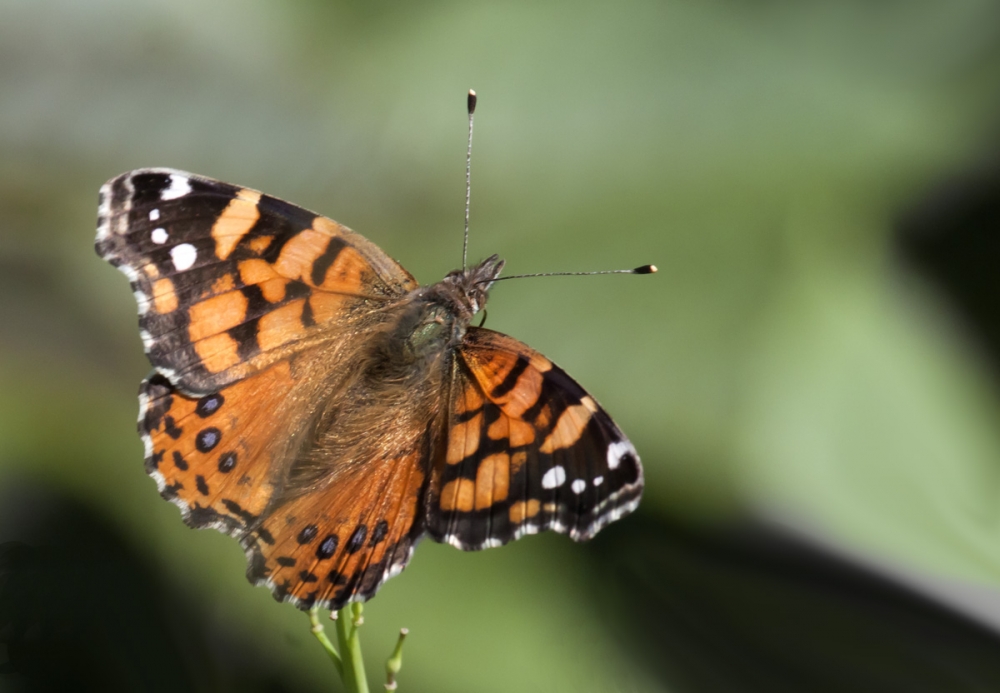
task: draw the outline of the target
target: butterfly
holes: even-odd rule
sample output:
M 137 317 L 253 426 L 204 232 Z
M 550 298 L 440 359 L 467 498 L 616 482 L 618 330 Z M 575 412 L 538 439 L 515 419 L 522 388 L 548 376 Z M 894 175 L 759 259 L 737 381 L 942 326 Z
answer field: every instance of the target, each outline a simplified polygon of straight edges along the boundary
M 594 398 L 545 356 L 505 334 L 470 325 L 505 263 L 495 255 L 426 287 L 372 242 L 332 220 L 259 192 L 176 170 L 140 168 L 109 180 L 100 191 L 96 252 L 127 275 L 138 304 L 140 335 L 154 370 L 141 384 L 138 428 L 145 447 L 145 469 L 192 528 L 212 527 L 237 538 L 248 556 L 248 580 L 303 609 L 319 606 L 333 609 L 370 598 L 385 581 L 403 570 L 422 536 L 470 551 L 496 546 L 549 528 L 581 542 L 638 506 L 644 474 L 636 450 Z

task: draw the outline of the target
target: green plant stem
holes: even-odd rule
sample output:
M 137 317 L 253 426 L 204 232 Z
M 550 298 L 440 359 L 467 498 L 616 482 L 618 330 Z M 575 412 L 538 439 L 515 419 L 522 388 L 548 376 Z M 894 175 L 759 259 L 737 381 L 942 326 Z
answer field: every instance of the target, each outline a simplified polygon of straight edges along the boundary
M 315 608 L 309 611 L 309 617 L 311 625 L 311 631 L 327 653 L 334 665 L 341 679 L 344 680 L 344 666 L 341 657 L 325 633 L 325 629 L 319 619 L 319 610 Z
M 369 693 L 360 642 L 359 629 L 363 622 L 363 606 L 359 603 L 352 603 L 335 613 L 331 613 L 331 619 L 336 620 L 337 648 L 328 638 L 319 617 L 319 608 L 314 608 L 309 611 L 311 631 L 327 653 L 334 665 L 342 682 L 349 693 Z M 394 650 L 386 662 L 386 671 L 387 677 L 385 687 L 386 691 L 395 691 L 397 687 L 396 677 L 402 665 L 402 647 L 409 630 L 402 627 Z
M 409 631 L 403 627 L 400 631 L 395 649 L 386 662 L 386 673 L 387 675 L 385 687 L 386 691 L 395 691 L 397 688 L 397 682 L 396 678 L 402 666 L 402 649 L 404 641 Z
M 337 627 L 338 645 L 343 655 L 341 660 L 343 669 L 342 678 L 346 687 L 353 693 L 368 693 L 368 685 L 363 660 L 358 629 L 363 621 L 362 612 L 363 608 L 360 603 L 352 603 L 340 610 L 337 620 Z

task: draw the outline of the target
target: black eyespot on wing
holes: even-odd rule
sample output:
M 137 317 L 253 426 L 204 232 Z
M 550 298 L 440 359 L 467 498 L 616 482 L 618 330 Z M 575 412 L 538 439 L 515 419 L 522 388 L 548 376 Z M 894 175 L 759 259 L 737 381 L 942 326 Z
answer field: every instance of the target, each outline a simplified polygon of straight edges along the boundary
M 367 534 L 367 526 L 364 524 L 359 524 L 354 531 L 351 536 L 346 547 L 346 551 L 351 554 L 355 553 L 363 547 Z
M 320 544 L 317 549 L 316 554 L 319 559 L 324 560 L 330 558 L 335 552 L 339 542 L 339 537 L 335 534 L 329 534 Z
M 229 451 L 222 454 L 219 459 L 218 466 L 219 471 L 223 473 L 230 473 L 236 465 L 237 461 L 237 453 L 233 451 Z
M 376 524 L 371 536 L 369 543 L 369 547 L 374 547 L 382 541 L 384 540 L 388 533 L 388 522 L 383 519 Z
M 221 394 L 217 393 L 200 398 L 195 409 L 196 414 L 201 418 L 206 418 L 216 412 L 221 407 L 224 402 L 224 398 Z
M 220 441 L 222 436 L 221 432 L 218 428 L 210 427 L 202 430 L 197 434 L 195 442 L 196 449 L 200 452 L 207 453 L 216 447 Z

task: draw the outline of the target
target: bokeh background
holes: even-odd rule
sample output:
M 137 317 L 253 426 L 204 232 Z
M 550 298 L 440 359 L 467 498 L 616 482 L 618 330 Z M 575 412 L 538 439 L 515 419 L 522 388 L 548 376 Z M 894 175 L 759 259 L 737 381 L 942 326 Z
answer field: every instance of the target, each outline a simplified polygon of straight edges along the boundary
M 188 530 L 145 475 L 135 425 L 137 384 L 147 372 L 127 280 L 93 254 L 97 190 L 107 178 L 139 166 L 170 166 L 253 187 L 323 213 L 367 235 L 426 283 L 461 264 L 467 88 L 478 91 L 470 256 L 500 253 L 511 272 L 607 269 L 656 262 L 658 276 L 535 279 L 498 285 L 490 301 L 489 326 L 516 336 L 551 357 L 592 391 L 635 442 L 646 468 L 647 489 L 640 511 L 581 546 L 554 534 L 471 555 L 427 542 L 366 608 L 363 641 L 374 686 L 399 626 L 410 627 L 400 685 L 412 691 L 1000 691 L 1000 273 L 1000 4 L 986 0 L 513 2 L 0 0 L 0 673 L 0 689 L 337 691 L 338 684 L 303 615 L 244 582 L 244 555 L 232 538 Z

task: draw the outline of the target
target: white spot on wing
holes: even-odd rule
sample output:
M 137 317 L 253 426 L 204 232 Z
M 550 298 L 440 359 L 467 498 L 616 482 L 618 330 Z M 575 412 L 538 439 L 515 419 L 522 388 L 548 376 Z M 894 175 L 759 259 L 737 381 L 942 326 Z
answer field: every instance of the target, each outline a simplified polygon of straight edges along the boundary
M 144 315 L 148 312 L 150 305 L 149 298 L 141 291 L 138 290 L 133 293 L 137 302 L 139 315 Z
M 183 196 L 191 192 L 191 188 L 187 178 L 181 175 L 175 174 L 170 174 L 170 184 L 166 189 L 161 192 L 161 200 L 172 200 Z
M 168 232 L 163 228 L 158 227 L 154 229 L 151 233 L 151 239 L 154 243 L 159 244 L 165 243 L 168 238 Z
M 184 243 L 172 248 L 170 253 L 175 267 L 178 271 L 183 271 L 188 269 L 193 266 L 197 258 L 197 249 L 192 245 L 188 243 Z
M 636 455 L 635 449 L 630 442 L 626 441 L 617 441 L 613 443 L 608 447 L 607 456 L 607 462 L 609 469 L 617 469 L 622 459 L 628 454 Z
M 144 447 L 145 459 L 151 459 L 153 455 L 154 450 L 153 445 L 151 438 L 148 434 L 142 434 L 142 440 Z M 140 422 L 142 421 L 142 417 L 140 417 Z
M 98 227 L 98 232 L 97 236 L 98 240 L 105 240 L 110 234 L 110 200 L 111 190 L 109 185 L 106 184 L 101 188 L 99 197 L 100 199 L 98 213 L 98 217 L 101 222 Z
M 557 465 L 548 470 L 543 476 L 541 482 L 543 488 L 548 489 L 556 488 L 562 485 L 566 480 L 566 474 L 564 468 L 561 466 Z
M 160 217 L 160 213 L 159 209 L 154 209 L 149 212 L 149 221 L 157 221 Z
M 602 484 L 604 480 L 604 476 L 598 476 L 593 479 L 593 482 L 594 486 L 598 486 Z
M 139 275 L 133 268 L 126 264 L 120 264 L 119 267 L 120 271 L 127 276 L 127 277 L 132 284 L 137 284 L 139 280 Z
M 580 494 L 585 490 L 586 486 L 586 481 L 582 479 L 577 479 L 572 482 L 571 486 L 571 490 L 576 494 Z

